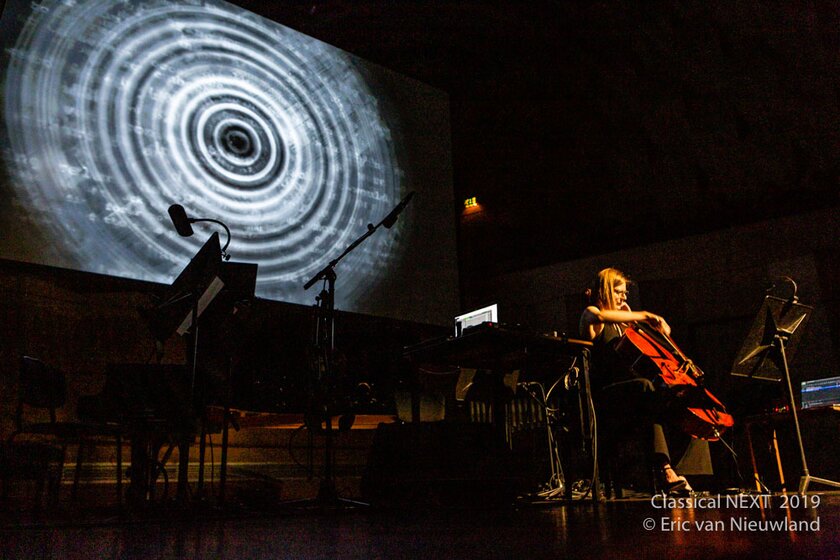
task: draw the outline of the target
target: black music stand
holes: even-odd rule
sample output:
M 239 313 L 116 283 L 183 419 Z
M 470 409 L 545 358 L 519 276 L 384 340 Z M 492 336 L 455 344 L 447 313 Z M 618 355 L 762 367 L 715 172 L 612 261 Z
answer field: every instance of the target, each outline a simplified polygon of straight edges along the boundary
M 229 343 L 225 349 L 227 355 L 226 374 L 223 401 L 222 442 L 219 474 L 218 503 L 224 506 L 227 477 L 227 461 L 229 445 L 229 428 L 231 423 L 238 430 L 237 422 L 231 422 L 231 409 L 234 358 L 243 342 L 243 329 L 233 328 L 225 338 Z M 223 262 L 220 270 L 221 276 L 225 284 L 225 291 L 216 305 L 223 304 L 229 306 L 226 310 L 227 314 L 238 313 L 241 317 L 240 304 L 254 299 L 255 295 L 258 264 L 251 263 Z M 203 484 L 203 476 L 204 438 L 202 438 L 200 450 L 201 457 L 199 482 Z
M 808 318 L 814 308 L 798 303 L 794 283 L 794 293 L 788 300 L 772 296 L 766 296 L 732 368 L 732 375 L 773 381 L 785 380 L 789 407 L 793 419 L 803 473 L 799 485 L 799 494 L 805 493 L 811 482 L 839 488 L 840 483 L 810 475 L 808 467 L 788 364 L 792 359 L 803 332 Z
M 225 285 L 220 276 L 220 269 L 222 262 L 222 253 L 218 233 L 214 232 L 173 282 L 168 291 L 163 303 L 158 308 L 159 317 L 155 334 L 161 342 L 176 332 L 182 336 L 189 330 L 191 334 L 191 369 L 190 406 L 195 406 L 197 380 L 199 317 Z M 187 494 L 189 444 L 182 441 L 179 445 L 179 473 L 177 495 L 179 501 L 185 501 Z M 202 444 L 204 439 L 205 415 L 203 403 L 198 403 L 201 408 L 201 438 Z M 199 395 L 203 400 L 205 388 L 203 382 L 199 387 Z M 203 456 L 199 470 L 203 470 Z
M 183 335 L 199 317 L 224 285 L 219 274 L 222 261 L 219 234 L 214 232 L 171 284 L 163 300 L 156 310 L 158 318 L 154 335 L 163 342 L 176 332 Z

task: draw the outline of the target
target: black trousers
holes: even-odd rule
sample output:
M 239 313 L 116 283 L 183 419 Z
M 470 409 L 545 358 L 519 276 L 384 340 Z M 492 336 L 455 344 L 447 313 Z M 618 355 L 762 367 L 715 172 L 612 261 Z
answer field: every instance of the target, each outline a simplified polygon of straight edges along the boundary
M 711 460 L 707 441 L 696 439 L 671 426 L 661 412 L 666 409 L 663 399 L 667 399 L 667 388 L 658 388 L 647 378 L 633 378 L 605 385 L 595 395 L 603 453 L 620 455 L 636 449 L 635 457 L 611 457 L 613 465 L 618 460 L 626 470 L 649 474 L 667 464 L 671 464 L 679 474 L 697 475 L 712 474 Z M 627 465 L 635 459 L 640 465 Z

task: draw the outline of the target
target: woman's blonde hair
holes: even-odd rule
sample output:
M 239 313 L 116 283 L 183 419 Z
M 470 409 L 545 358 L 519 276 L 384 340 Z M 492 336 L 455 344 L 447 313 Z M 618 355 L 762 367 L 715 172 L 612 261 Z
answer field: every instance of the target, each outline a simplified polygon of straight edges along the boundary
M 620 270 L 613 268 L 605 268 L 598 272 L 591 286 L 586 292 L 587 297 L 590 299 L 591 303 L 602 309 L 612 310 L 617 309 L 613 291 L 614 287 L 623 283 L 629 285 L 631 284 L 629 277 Z

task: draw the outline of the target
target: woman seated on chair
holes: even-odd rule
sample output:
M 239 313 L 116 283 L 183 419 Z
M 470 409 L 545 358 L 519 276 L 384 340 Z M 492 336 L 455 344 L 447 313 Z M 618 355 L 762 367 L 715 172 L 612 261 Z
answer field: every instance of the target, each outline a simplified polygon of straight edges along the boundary
M 633 311 L 627 303 L 629 279 L 623 272 L 613 268 L 607 268 L 600 271 L 592 285 L 586 292 L 590 305 L 583 311 L 580 321 L 581 336 L 594 343 L 592 358 L 592 384 L 597 398 L 601 396 L 603 401 L 624 406 L 622 421 L 631 416 L 644 423 L 643 429 L 652 431 L 653 448 L 647 451 L 662 490 L 671 493 L 686 493 L 692 490 L 686 479 L 675 471 L 671 464 L 671 457 L 658 404 L 661 395 L 650 380 L 639 377 L 626 365 L 620 361 L 614 351 L 614 346 L 622 336 L 627 325 L 631 323 L 645 322 L 669 336 L 671 329 L 664 318 L 648 311 Z M 681 464 L 692 463 L 687 467 L 695 474 L 711 474 L 711 465 L 706 442 L 692 439 L 687 446 Z M 619 412 L 607 410 L 607 414 Z

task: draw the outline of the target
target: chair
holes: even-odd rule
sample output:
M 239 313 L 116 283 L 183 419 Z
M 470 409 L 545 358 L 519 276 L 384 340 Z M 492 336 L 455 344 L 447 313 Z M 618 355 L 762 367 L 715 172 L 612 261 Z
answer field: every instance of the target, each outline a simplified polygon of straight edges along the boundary
M 654 390 L 652 383 L 643 377 L 610 384 L 600 389 L 594 396 L 598 417 L 599 469 L 607 498 L 624 498 L 624 491 L 630 489 L 649 493 L 657 490 L 651 451 L 654 447 L 652 423 L 648 413 L 640 405 L 646 395 L 652 395 Z
M 122 497 L 122 428 L 117 424 L 65 420 L 59 421 L 57 413 L 66 404 L 67 394 L 66 378 L 63 372 L 33 357 L 23 356 L 21 362 L 17 405 L 15 416 L 16 429 L 9 438 L 7 443 L 10 448 L 20 447 L 26 444 L 36 444 L 40 442 L 54 445 L 60 448 L 59 473 L 63 472 L 67 446 L 73 445 L 77 446 L 76 463 L 71 498 L 75 502 L 79 484 L 84 452 L 105 441 L 114 442 L 116 449 L 117 475 L 117 500 L 121 504 Z M 18 441 L 24 435 L 25 442 Z
M 14 443 L 0 442 L 0 496 L 4 501 L 8 498 L 9 481 L 13 479 L 32 481 L 36 483 L 34 512 L 41 510 L 42 497 L 46 486 L 51 499 L 57 499 L 60 480 L 60 470 L 59 466 L 62 460 L 62 452 L 60 448 L 48 444 L 36 442 L 20 442 Z

